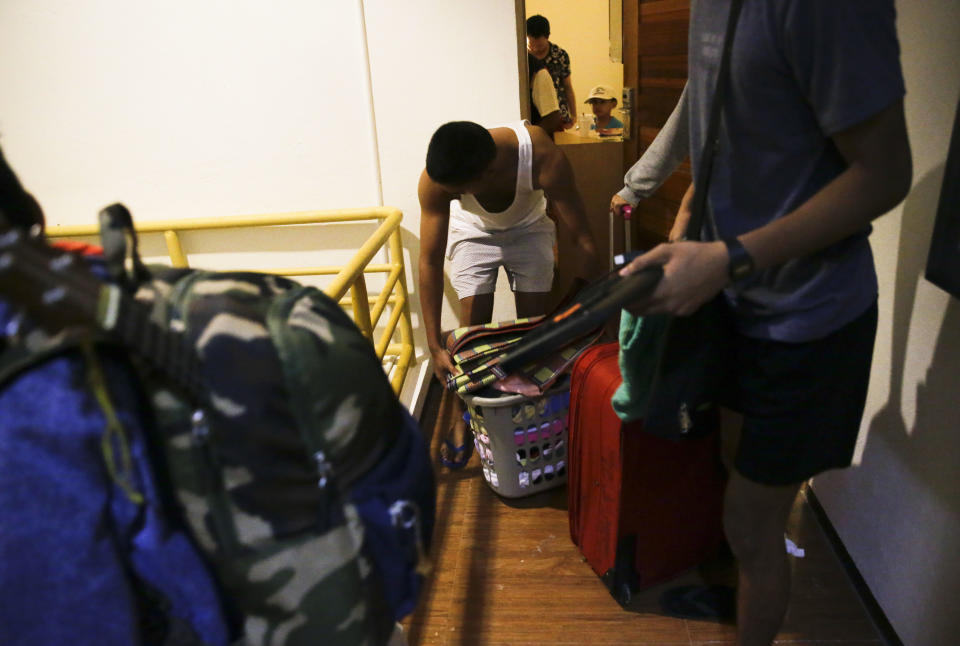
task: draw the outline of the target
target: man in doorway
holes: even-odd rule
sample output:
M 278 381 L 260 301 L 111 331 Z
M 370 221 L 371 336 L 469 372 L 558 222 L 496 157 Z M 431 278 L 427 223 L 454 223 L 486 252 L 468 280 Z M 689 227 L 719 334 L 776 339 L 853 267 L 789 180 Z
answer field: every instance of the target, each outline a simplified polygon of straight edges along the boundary
M 526 36 L 528 52 L 537 59 L 544 62 L 553 81 L 560 107 L 562 124 L 564 129 L 568 129 L 574 125 L 576 118 L 576 99 L 571 80 L 570 58 L 566 51 L 549 41 L 550 29 L 549 21 L 541 15 L 534 15 L 526 20 Z
M 587 280 L 600 272 L 595 241 L 587 225 L 583 204 L 575 186 L 572 171 L 566 157 L 543 130 L 524 121 L 488 130 L 477 123 L 460 121 L 444 124 L 433 134 L 427 150 L 426 166 L 419 179 L 418 193 L 421 209 L 419 284 L 422 313 L 435 373 L 442 383 L 455 366 L 442 341 L 440 323 L 445 255 L 450 261 L 450 280 L 458 295 L 460 327 L 491 322 L 498 270 L 503 266 L 514 294 L 517 317 L 545 315 L 553 279 L 555 224 L 546 214 L 546 199 L 550 199 L 560 222 L 572 233 L 579 253 L 559 260 L 574 264 L 574 275 Z M 461 468 L 470 455 L 465 423 L 458 414 L 453 429 L 441 447 L 441 461 L 450 468 Z
M 903 110 L 904 83 L 900 66 L 893 0 L 849 3 L 830 0 L 776 1 L 743 3 L 732 48 L 729 85 L 710 178 L 694 176 L 694 193 L 709 182 L 702 242 L 682 241 L 660 245 L 627 266 L 624 274 L 660 264 L 665 275 L 652 296 L 638 305 L 638 312 L 687 315 L 720 292 L 733 327 L 725 404 L 740 414 L 740 435 L 724 505 L 724 529 L 738 564 L 737 646 L 767 646 L 773 642 L 783 621 L 790 593 L 790 567 L 783 542 L 787 519 L 802 483 L 822 471 L 850 466 L 864 409 L 878 315 L 878 284 L 868 237 L 872 221 L 898 204 L 909 191 L 913 169 Z M 691 9 L 688 89 L 692 167 L 698 173 L 731 1 L 693 1 Z

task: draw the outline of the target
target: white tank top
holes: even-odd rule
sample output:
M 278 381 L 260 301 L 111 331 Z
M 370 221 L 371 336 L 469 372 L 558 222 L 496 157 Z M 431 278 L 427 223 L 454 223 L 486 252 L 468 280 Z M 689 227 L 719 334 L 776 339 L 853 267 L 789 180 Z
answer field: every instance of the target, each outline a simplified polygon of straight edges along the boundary
M 504 211 L 493 213 L 486 211 L 473 194 L 463 194 L 460 199 L 451 201 L 450 206 L 451 233 L 455 231 L 462 233 L 485 233 L 529 226 L 546 219 L 546 201 L 542 189 L 533 190 L 532 175 L 533 146 L 529 133 L 526 128 L 527 120 L 505 125 L 515 131 L 519 143 L 517 176 L 514 201 Z

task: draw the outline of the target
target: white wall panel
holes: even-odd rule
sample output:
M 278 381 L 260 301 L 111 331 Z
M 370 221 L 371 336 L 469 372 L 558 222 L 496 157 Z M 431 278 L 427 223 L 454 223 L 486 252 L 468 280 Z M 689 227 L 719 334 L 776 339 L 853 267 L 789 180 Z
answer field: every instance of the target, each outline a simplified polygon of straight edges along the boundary
M 404 215 L 405 243 L 410 252 L 410 266 L 415 279 L 419 244 L 419 205 L 416 191 L 430 136 L 444 122 L 469 119 L 489 127 L 520 118 L 515 7 L 513 0 L 493 0 L 465 3 L 440 0 L 364 0 L 385 203 L 402 208 Z M 456 327 L 455 295 L 448 286 L 442 322 L 445 328 Z M 513 317 L 512 294 L 500 288 L 495 318 Z M 425 349 L 425 337 L 418 326 L 417 333 L 420 347 Z M 419 299 L 415 280 L 410 285 L 415 301 Z
M 26 185 L 40 199 L 52 224 L 91 222 L 98 208 L 112 201 L 125 201 L 139 219 L 208 216 L 377 204 L 377 189 L 360 16 L 357 2 L 222 0 L 198 2 L 171 0 L 167 2 L 6 0 L 0 5 L 0 127 L 3 149 Z
M 939 646 L 958 642 L 960 617 L 953 604 L 960 594 L 960 484 L 960 436 L 956 403 L 960 385 L 960 302 L 923 279 L 942 182 L 949 141 L 960 90 L 956 64 L 960 57 L 960 5 L 954 0 L 932 0 L 928 2 L 897 1 L 898 32 L 907 91 L 905 106 L 914 164 L 913 187 L 902 205 L 876 222 L 872 241 L 880 283 L 880 315 L 870 390 L 854 467 L 816 478 L 814 488 L 846 548 L 905 646 Z

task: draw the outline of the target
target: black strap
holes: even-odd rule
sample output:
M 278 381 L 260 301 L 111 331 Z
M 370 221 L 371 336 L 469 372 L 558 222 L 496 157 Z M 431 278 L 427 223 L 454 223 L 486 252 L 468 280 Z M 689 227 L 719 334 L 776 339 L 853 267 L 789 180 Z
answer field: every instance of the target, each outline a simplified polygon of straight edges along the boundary
M 722 110 L 729 82 L 729 68 L 732 45 L 743 0 L 732 0 L 727 24 L 723 50 L 717 76 L 716 85 L 710 111 L 709 120 L 698 170 L 690 220 L 686 229 L 685 240 L 699 240 L 706 211 L 708 190 L 713 164 L 714 154 L 719 146 L 719 127 Z
M 150 275 L 142 261 L 138 249 L 138 240 L 130 211 L 122 204 L 116 203 L 103 208 L 99 214 L 100 238 L 108 271 L 113 282 L 121 286 L 129 293 L 135 293 L 138 287 L 149 279 Z

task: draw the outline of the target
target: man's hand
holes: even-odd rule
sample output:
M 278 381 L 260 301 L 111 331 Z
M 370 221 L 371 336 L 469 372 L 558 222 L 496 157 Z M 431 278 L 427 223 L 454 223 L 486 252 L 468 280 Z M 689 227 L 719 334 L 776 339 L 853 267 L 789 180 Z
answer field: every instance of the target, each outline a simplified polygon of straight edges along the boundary
M 681 242 L 662 244 L 632 261 L 620 271 L 620 275 L 628 275 L 649 267 L 659 265 L 663 267 L 663 277 L 651 295 L 627 308 L 631 312 L 640 315 L 664 313 L 680 316 L 690 315 L 719 292 L 728 282 L 728 254 L 725 244 L 721 241 L 708 242 Z
M 617 215 L 621 215 L 622 208 L 625 206 L 633 206 L 629 202 L 625 200 L 617 194 L 614 194 L 611 199 L 610 206 L 610 211 Z
M 431 350 L 433 362 L 434 373 L 440 382 L 442 386 L 446 387 L 448 374 L 452 374 L 455 370 L 455 365 L 450 354 L 446 349 L 441 347 Z

